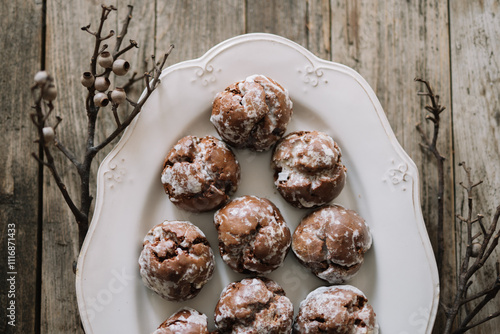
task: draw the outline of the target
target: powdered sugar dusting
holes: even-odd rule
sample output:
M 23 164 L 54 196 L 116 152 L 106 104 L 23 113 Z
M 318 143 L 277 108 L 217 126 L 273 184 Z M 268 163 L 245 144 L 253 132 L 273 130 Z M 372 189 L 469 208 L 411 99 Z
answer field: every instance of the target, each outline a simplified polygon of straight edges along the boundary
M 234 333 L 281 333 L 286 334 L 291 333 L 293 318 L 293 306 L 289 299 L 285 297 L 282 289 L 273 281 L 263 278 L 246 278 L 239 282 L 231 283 L 223 290 L 215 311 L 215 321 L 216 325 L 221 332 Z
M 243 148 L 247 147 L 259 151 L 268 150 L 284 133 L 292 112 L 293 104 L 290 99 L 288 91 L 273 80 L 263 75 L 256 74 L 248 77 L 243 81 L 232 84 L 223 91 L 218 93 L 214 99 L 212 113 L 210 120 L 213 124 L 222 138 L 232 145 Z
M 200 138 L 193 136 L 186 136 L 179 141 L 167 155 L 161 177 L 161 181 L 171 201 L 186 210 L 198 212 L 211 210 L 221 205 L 236 191 L 240 176 L 240 169 L 239 164 L 231 150 L 221 141 L 211 136 Z
M 164 184 L 169 184 L 171 187 L 173 195 L 191 194 L 195 194 L 201 192 L 204 179 L 195 174 L 192 174 L 192 169 L 191 165 L 179 163 L 181 164 L 176 164 L 171 168 L 166 168 L 163 172 L 161 176 L 161 182 Z M 201 175 L 204 174 L 202 170 Z M 196 170 L 195 173 L 199 174 Z
M 218 230 L 219 246 L 223 260 L 233 269 L 240 272 L 264 274 L 272 271 L 282 264 L 290 246 L 291 240 L 290 232 L 277 208 L 270 201 L 253 196 L 244 196 L 235 199 L 214 214 L 214 223 Z
M 184 307 L 180 309 L 170 317 L 154 332 L 151 334 L 172 334 L 176 333 L 180 334 L 185 333 L 195 333 L 199 334 L 208 333 L 207 325 L 208 321 L 207 316 L 191 308 L 187 307 Z
M 352 278 L 359 270 L 364 260 L 364 254 L 371 248 L 372 238 L 368 225 L 358 214 L 339 205 L 331 205 L 317 209 L 303 219 L 294 234 L 292 250 L 306 267 L 310 268 L 318 277 L 331 283 L 342 283 Z
M 342 329 L 344 333 L 363 334 L 378 334 L 378 327 L 372 307 L 367 302 L 366 297 L 358 288 L 348 285 L 339 286 L 321 287 L 309 293 L 305 300 L 301 302 L 299 312 L 296 319 L 295 330 L 301 333 L 312 333 L 328 331 L 329 332 Z
M 303 131 L 289 134 L 277 145 L 273 153 L 272 166 L 275 171 L 275 185 L 287 201 L 296 206 L 309 208 L 327 203 L 337 196 L 343 188 L 345 180 L 345 169 L 341 161 L 341 150 L 329 135 L 316 131 Z
M 214 255 L 203 233 L 199 228 L 187 221 L 165 221 L 151 229 L 145 237 L 143 249 L 139 258 L 140 272 L 144 284 L 164 298 L 171 300 L 184 300 L 194 297 L 206 282 L 212 277 L 214 266 Z M 194 243 L 204 239 L 207 244 L 198 245 Z M 194 246 L 198 247 L 195 253 L 191 251 Z

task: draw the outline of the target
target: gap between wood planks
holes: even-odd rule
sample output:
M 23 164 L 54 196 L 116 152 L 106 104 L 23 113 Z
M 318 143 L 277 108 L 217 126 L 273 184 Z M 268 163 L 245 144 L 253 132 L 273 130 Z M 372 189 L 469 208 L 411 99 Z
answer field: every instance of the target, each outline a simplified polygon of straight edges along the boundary
M 42 284 L 42 269 L 43 247 L 43 203 L 44 165 L 41 163 L 38 164 L 38 185 L 37 201 L 38 199 L 37 208 L 37 233 L 36 246 L 37 250 L 36 259 L 36 280 L 35 313 L 35 334 L 41 334 L 41 313 L 42 309 L 41 306 L 42 302 L 41 298 Z M 40 21 L 41 19 L 41 41 L 40 64 L 40 70 L 45 70 L 46 60 L 46 36 L 47 28 L 46 30 L 47 21 L 46 17 L 47 9 L 47 0 L 43 0 Z M 44 159 L 42 143 L 38 143 L 38 156 L 43 161 Z

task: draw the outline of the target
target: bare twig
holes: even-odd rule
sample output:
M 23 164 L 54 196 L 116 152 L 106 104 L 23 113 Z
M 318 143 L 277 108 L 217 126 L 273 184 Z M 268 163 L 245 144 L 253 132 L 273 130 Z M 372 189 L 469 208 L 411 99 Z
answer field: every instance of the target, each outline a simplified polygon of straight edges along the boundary
M 415 78 L 415 81 L 423 83 L 426 88 L 427 92 L 419 92 L 418 95 L 426 96 L 430 99 L 431 104 L 424 107 L 431 114 L 426 116 L 426 120 L 431 121 L 434 126 L 432 139 L 429 139 L 419 123 L 417 126 L 417 130 L 421 136 L 423 143 L 421 147 L 433 154 L 436 161 L 438 170 L 438 191 L 437 195 L 438 209 L 437 232 L 437 248 L 436 261 L 441 275 L 444 250 L 444 209 L 444 162 L 445 158 L 441 155 L 437 147 L 437 143 L 440 127 L 440 113 L 445 110 L 445 107 L 439 104 L 439 95 L 434 94 L 433 90 L 428 82 L 419 78 Z
M 114 36 L 115 33 L 114 30 L 110 30 L 110 32 L 108 33 L 109 34 L 103 37 L 100 37 L 99 40 L 102 41 L 106 40 Z
M 500 311 L 499 311 L 487 316 L 481 320 L 471 325 L 469 325 L 463 328 L 461 332 L 456 332 L 459 333 L 464 333 L 469 330 L 474 328 L 488 321 L 500 316 Z
M 136 107 L 137 105 L 138 104 L 134 101 L 133 101 L 127 97 L 126 100 L 132 107 Z
M 119 118 L 118 111 L 117 113 L 118 105 L 114 104 L 112 107 L 112 110 L 113 114 L 117 127 L 119 127 L 121 126 L 121 122 Z
M 115 53 L 116 54 L 112 57 L 115 59 L 116 59 L 123 54 L 128 51 L 132 49 L 133 48 L 139 48 L 139 47 L 136 41 L 132 40 L 130 40 L 130 44 L 128 46 L 121 50 Z
M 56 138 L 55 140 L 54 138 L 54 146 L 60 150 L 74 165 L 77 169 L 78 170 L 80 171 L 81 167 L 81 163 L 79 162 L 77 157 L 75 156 L 73 152 L 72 152 L 67 148 Z
M 128 27 L 132 18 L 133 6 L 129 5 L 128 6 L 128 13 L 122 26 L 122 28 L 116 39 L 116 41 L 115 48 L 113 53 L 114 59 L 118 58 L 118 53 L 120 49 L 121 45 L 122 42 L 128 31 Z M 134 43 L 136 47 L 138 47 L 136 42 L 131 40 L 130 42 L 132 46 Z
M 479 215 L 473 216 L 473 190 L 483 182 L 481 181 L 475 183 L 472 181 L 471 170 L 464 161 L 458 165 L 462 166 L 466 174 L 467 183 L 460 183 L 466 192 L 467 198 L 467 216 L 456 215 L 461 223 L 466 225 L 467 231 L 467 245 L 464 257 L 461 264 L 456 293 L 452 305 L 447 307 L 445 328 L 444 333 L 447 334 L 451 333 L 456 334 L 463 333 L 484 323 L 498 316 L 498 312 L 488 316 L 472 324 L 470 323 L 488 303 L 495 298 L 500 290 L 500 275 L 497 264 L 497 276 L 493 284 L 471 296 L 467 296 L 467 292 L 472 283 L 471 277 L 482 268 L 498 244 L 500 236 L 500 231 L 497 231 L 498 222 L 500 217 L 500 206 L 498 206 L 491 222 L 487 229 L 482 222 L 485 216 Z M 457 329 L 453 330 L 453 326 L 461 307 L 465 307 L 466 311 L 466 315 L 459 325 Z M 473 240 L 483 237 L 479 250 L 475 252 L 473 250 Z M 477 223 L 481 226 L 481 231 L 472 236 L 473 225 Z M 479 299 L 482 299 L 475 305 L 470 304 Z
M 144 79 L 148 94 L 149 93 L 153 92 L 152 91 L 151 84 L 150 86 L 150 81 L 151 75 L 149 73 L 145 73 L 144 75 Z
M 144 75 L 137 77 L 138 72 L 133 72 L 132 76 L 128 79 L 127 84 L 126 82 L 123 86 L 124 91 L 127 93 L 131 90 L 130 89 L 133 85 L 135 83 L 144 79 Z
M 472 276 L 482 268 L 498 244 L 500 236 L 500 231 L 496 231 L 500 214 L 500 205 L 497 209 L 489 226 L 484 225 L 484 216 L 480 214 L 473 216 L 473 209 L 474 205 L 473 198 L 473 190 L 480 185 L 483 181 L 473 182 L 471 169 L 463 162 L 458 165 L 463 167 L 467 180 L 458 184 L 465 190 L 467 197 L 467 215 L 456 215 L 457 219 L 467 227 L 467 245 L 457 278 L 457 290 L 451 305 L 441 304 L 446 316 L 444 334 L 456 334 L 463 333 L 487 321 L 499 316 L 500 312 L 489 315 L 471 325 L 472 321 L 487 304 L 496 297 L 500 289 L 500 271 L 497 264 L 497 276 L 494 282 L 489 287 L 470 296 L 468 294 L 469 290 L 473 284 Z M 427 81 L 418 78 L 414 80 L 425 84 L 426 91 L 417 94 L 428 97 L 431 103 L 424 108 L 431 114 L 426 115 L 426 120 L 433 122 L 433 135 L 430 139 L 418 123 L 417 128 L 422 140 L 421 147 L 432 154 L 437 162 L 438 172 L 438 220 L 437 253 L 436 258 L 441 277 L 444 248 L 444 233 L 443 229 L 444 207 L 443 201 L 444 187 L 444 158 L 439 152 L 437 144 L 440 127 L 440 113 L 446 109 L 439 102 L 439 95 L 435 94 Z M 457 328 L 453 329 L 454 324 L 461 307 L 465 309 L 466 315 Z M 480 232 L 472 234 L 474 224 L 479 225 Z

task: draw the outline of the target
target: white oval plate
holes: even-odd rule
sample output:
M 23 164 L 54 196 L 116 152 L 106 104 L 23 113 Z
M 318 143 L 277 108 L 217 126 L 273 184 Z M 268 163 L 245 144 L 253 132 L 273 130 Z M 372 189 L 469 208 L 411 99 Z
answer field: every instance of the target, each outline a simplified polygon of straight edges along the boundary
M 217 247 L 217 234 L 213 225 L 213 213 L 191 214 L 175 208 L 164 193 L 160 178 L 164 157 L 177 140 L 186 135 L 217 135 L 209 120 L 213 96 L 231 83 L 253 74 L 264 74 L 276 80 L 288 89 L 294 105 L 294 113 L 287 132 L 299 130 L 318 130 L 328 133 L 337 141 L 343 152 L 343 161 L 348 170 L 347 184 L 342 193 L 335 201 L 360 213 L 370 226 L 374 242 L 358 275 L 350 283 L 365 292 L 376 313 L 382 333 L 391 334 L 415 333 L 431 333 L 438 304 L 439 286 L 436 265 L 421 213 L 416 166 L 400 146 L 373 91 L 360 75 L 348 67 L 319 59 L 302 47 L 282 37 L 266 34 L 247 34 L 230 39 L 214 47 L 199 59 L 183 62 L 167 68 L 161 75 L 161 83 L 117 145 L 101 164 L 98 174 L 98 190 L 95 214 L 79 258 L 76 284 L 79 309 L 86 333 L 149 333 L 181 306 L 188 305 L 206 314 L 213 329 L 213 311 L 221 291 L 228 283 L 246 277 L 232 272 L 221 260 Z M 212 279 L 195 299 L 181 303 L 167 302 L 143 286 L 137 262 L 142 246 L 143 237 L 151 227 L 163 221 L 175 219 L 190 220 L 204 231 L 216 254 L 216 270 Z M 295 209 L 285 202 L 274 189 L 269 153 L 257 153 L 236 149 L 236 155 L 242 167 L 242 180 L 235 196 L 251 194 L 268 198 L 279 207 L 292 232 L 308 211 Z M 296 313 L 300 302 L 311 290 L 326 283 L 316 278 L 301 266 L 290 251 L 283 266 L 268 276 L 280 284 L 294 304 Z

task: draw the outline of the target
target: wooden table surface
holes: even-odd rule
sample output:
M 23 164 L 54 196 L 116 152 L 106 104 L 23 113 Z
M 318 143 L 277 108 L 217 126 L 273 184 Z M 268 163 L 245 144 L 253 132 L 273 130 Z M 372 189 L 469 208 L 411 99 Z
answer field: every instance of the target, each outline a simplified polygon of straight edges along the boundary
M 254 1 L 247 0 L 197 1 L 132 1 L 134 11 L 128 37 L 139 41 L 140 49 L 128 56 L 135 70 L 144 71 L 144 57 L 165 51 L 171 42 L 176 45 L 168 64 L 198 57 L 217 43 L 236 35 L 253 32 L 267 32 L 283 36 L 303 45 L 319 57 L 351 66 L 365 78 L 377 94 L 398 140 L 417 165 L 421 176 L 422 209 L 432 244 L 436 249 L 436 209 L 437 171 L 433 158 L 421 151 L 416 123 L 425 123 L 424 99 L 416 94 L 422 87 L 412 80 L 417 76 L 429 80 L 447 108 L 443 114 L 438 147 L 445 159 L 445 254 L 443 266 L 441 300 L 448 303 L 453 292 L 457 266 L 466 245 L 464 229 L 453 216 L 464 211 L 464 193 L 458 183 L 465 179 L 458 162 L 465 161 L 473 168 L 473 176 L 485 182 L 477 191 L 476 209 L 489 219 L 500 200 L 500 0 L 438 0 L 322 0 Z M 58 130 L 60 140 L 80 154 L 85 132 L 84 90 L 79 82 L 80 75 L 88 66 L 93 45 L 92 37 L 79 29 L 90 22 L 95 26 L 100 15 L 99 2 L 94 0 L 58 1 L 50 0 L 0 2 L 1 62 L 0 165 L 1 279 L 2 293 L 0 299 L 2 310 L 7 306 L 6 281 L 9 277 L 6 259 L 8 246 L 7 224 L 15 223 L 16 271 L 16 328 L 9 327 L 3 310 L 0 322 L 0 333 L 80 333 L 72 266 L 78 254 L 77 227 L 71 214 L 47 171 L 40 173 L 38 163 L 29 155 L 39 149 L 33 142 L 36 132 L 29 118 L 31 102 L 30 89 L 34 74 L 43 67 L 55 76 L 59 94 L 55 112 L 64 119 Z M 475 279 L 472 291 L 490 284 L 495 276 L 494 262 L 498 259 L 498 250 Z M 77 190 L 76 173 L 62 156 L 57 159 L 68 189 L 73 193 Z M 110 0 L 119 10 L 108 22 L 108 29 L 117 29 L 127 10 L 126 3 Z M 103 137 L 115 126 L 109 114 L 101 117 L 98 136 Z M 494 334 L 500 323 L 498 318 L 470 332 Z M 482 314 L 499 310 L 500 302 L 498 296 Z M 439 334 L 443 316 L 440 310 L 434 332 Z M 426 130 L 430 135 L 432 125 L 424 124 Z

